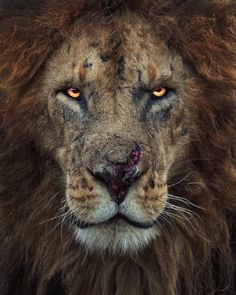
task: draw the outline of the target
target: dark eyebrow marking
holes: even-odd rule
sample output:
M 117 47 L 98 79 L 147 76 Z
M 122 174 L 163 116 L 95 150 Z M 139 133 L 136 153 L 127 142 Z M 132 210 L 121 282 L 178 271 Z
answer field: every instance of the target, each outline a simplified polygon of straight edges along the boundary
M 148 74 L 149 82 L 152 83 L 155 81 L 156 77 L 156 70 L 154 66 L 153 65 L 149 65 L 148 68 L 147 73 L 148 71 Z
M 79 77 L 82 83 L 85 79 L 86 73 L 86 70 L 83 68 L 82 67 L 79 71 Z

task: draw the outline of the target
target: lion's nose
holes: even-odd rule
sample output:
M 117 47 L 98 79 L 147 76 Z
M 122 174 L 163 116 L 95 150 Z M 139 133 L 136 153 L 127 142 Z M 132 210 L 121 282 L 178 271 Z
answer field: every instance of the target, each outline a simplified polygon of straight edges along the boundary
M 103 167 L 102 172 L 98 171 L 94 173 L 96 177 L 104 181 L 106 184 L 110 193 L 110 195 L 112 199 L 113 200 L 119 204 L 122 203 L 130 187 L 139 174 L 139 170 L 137 166 L 127 169 L 123 166 L 120 165 L 122 164 L 114 164 Z
M 142 156 L 141 148 L 137 145 L 133 151 L 127 156 L 125 163 L 111 163 L 104 165 L 98 169 L 93 169 L 93 174 L 99 179 L 106 183 L 111 197 L 116 203 L 121 204 L 124 200 L 127 194 L 130 187 L 137 178 L 139 177 L 140 173 L 139 169 L 138 164 Z

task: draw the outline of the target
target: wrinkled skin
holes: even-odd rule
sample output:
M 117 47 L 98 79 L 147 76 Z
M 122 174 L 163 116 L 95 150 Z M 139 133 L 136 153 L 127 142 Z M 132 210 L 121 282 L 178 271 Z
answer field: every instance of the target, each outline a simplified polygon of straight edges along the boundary
M 188 133 L 190 110 L 188 110 L 190 103 L 186 104 L 185 92 L 190 74 L 180 57 L 153 34 L 151 28 L 138 17 L 124 15 L 122 19 L 114 17 L 109 26 L 100 24 L 95 28 L 88 25 L 82 17 L 75 25 L 73 32 L 50 59 L 44 76 L 42 101 L 45 105 L 45 113 L 41 125 L 45 124 L 51 128 L 42 128 L 41 143 L 45 149 L 53 150 L 54 156 L 63 170 L 66 197 L 65 208 L 72 217 L 73 225 L 70 229 L 79 243 L 92 250 L 108 250 L 112 252 L 128 252 L 137 251 L 161 234 L 158 225 L 168 200 L 168 182 L 173 172 L 171 166 L 187 152 Z M 82 92 L 79 100 L 74 100 L 66 95 L 64 90 L 69 87 L 77 88 Z M 169 87 L 168 94 L 160 99 L 152 95 L 153 91 L 161 86 Z

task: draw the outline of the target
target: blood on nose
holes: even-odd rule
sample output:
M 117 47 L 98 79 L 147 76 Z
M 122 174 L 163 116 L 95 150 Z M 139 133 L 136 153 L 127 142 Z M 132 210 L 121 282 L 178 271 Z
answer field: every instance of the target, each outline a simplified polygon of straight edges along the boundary
M 111 195 L 112 199 L 119 204 L 123 202 L 127 194 L 130 187 L 136 178 L 139 176 L 140 172 L 138 166 L 137 166 L 140 161 L 142 157 L 142 150 L 140 146 L 136 145 L 134 150 L 128 155 L 127 162 L 124 164 L 118 163 L 114 163 L 109 165 L 109 169 L 104 169 L 103 179 L 104 179 L 107 185 Z

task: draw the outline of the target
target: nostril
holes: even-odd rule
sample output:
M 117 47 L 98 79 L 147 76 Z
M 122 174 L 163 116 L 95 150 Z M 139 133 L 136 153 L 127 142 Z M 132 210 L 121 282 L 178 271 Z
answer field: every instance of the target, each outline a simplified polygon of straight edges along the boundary
M 141 174 L 138 165 L 141 159 L 142 155 L 142 151 L 140 146 L 136 145 L 129 155 L 124 163 L 111 163 L 97 167 L 97 169 L 92 169 L 94 170 L 89 172 L 91 172 L 95 178 L 105 183 L 110 193 L 112 199 L 119 204 L 124 200 L 127 194 L 130 187 L 133 183 Z
M 139 176 L 139 170 L 138 166 L 134 166 L 134 167 L 127 171 L 122 179 L 123 184 L 124 183 L 128 183 L 132 182 L 135 178 Z
M 107 185 L 110 181 L 110 180 L 117 177 L 117 173 L 114 168 L 113 165 L 105 165 L 102 167 L 99 168 L 101 169 L 93 171 L 92 173 L 97 179 L 101 181 L 106 183 Z
M 140 174 L 139 169 L 137 166 L 127 169 L 125 169 L 119 165 L 109 165 L 104 167 L 103 167 L 102 171 L 97 171 L 93 173 L 93 176 L 98 180 L 104 183 L 107 187 L 109 191 L 111 198 L 118 204 L 122 203 L 124 200 L 127 194 L 130 187 L 135 180 L 135 179 L 139 177 Z
M 106 182 L 106 180 L 103 174 L 99 172 L 94 172 L 96 173 L 92 173 L 94 177 L 98 180 L 103 181 L 101 182 Z

